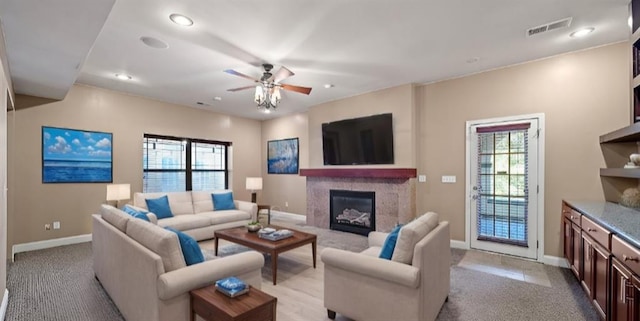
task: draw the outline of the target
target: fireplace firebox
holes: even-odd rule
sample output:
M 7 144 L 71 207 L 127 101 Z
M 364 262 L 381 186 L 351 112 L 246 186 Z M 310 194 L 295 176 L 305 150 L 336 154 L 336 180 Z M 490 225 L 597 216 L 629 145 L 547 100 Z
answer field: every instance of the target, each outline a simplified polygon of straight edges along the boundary
M 367 236 L 370 231 L 375 231 L 375 192 L 365 191 L 337 190 L 330 190 L 330 229 L 354 233 Z

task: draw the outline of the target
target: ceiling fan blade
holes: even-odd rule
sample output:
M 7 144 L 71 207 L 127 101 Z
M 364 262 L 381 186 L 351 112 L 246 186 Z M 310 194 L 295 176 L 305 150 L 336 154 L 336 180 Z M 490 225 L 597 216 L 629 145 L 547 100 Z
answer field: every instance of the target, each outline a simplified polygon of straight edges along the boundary
M 284 84 L 280 84 L 281 87 L 286 90 L 293 91 L 304 94 L 309 95 L 312 89 L 313 88 L 307 87 L 297 86 Z
M 257 86 L 254 85 L 250 85 L 252 86 L 247 86 L 236 88 L 228 89 L 227 91 L 235 92 L 238 91 L 254 88 Z
M 229 70 L 225 70 L 223 71 L 232 75 L 238 76 L 258 82 L 259 80 L 253 77 L 251 77 L 247 75 L 241 73 L 231 69 L 227 69 Z
M 283 66 L 282 65 L 276 74 L 275 74 L 273 78 L 273 82 L 278 83 L 283 80 L 294 75 L 294 73 L 285 67 Z

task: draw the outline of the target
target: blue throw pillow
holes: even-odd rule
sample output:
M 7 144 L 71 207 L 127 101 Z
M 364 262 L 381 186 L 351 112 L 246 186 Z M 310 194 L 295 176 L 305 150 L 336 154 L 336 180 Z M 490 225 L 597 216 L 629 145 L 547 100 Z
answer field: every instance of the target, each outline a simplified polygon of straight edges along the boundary
M 145 199 L 147 206 L 148 210 L 156 215 L 158 219 L 161 219 L 173 217 L 173 214 L 169 205 L 168 197 L 166 195 L 156 199 Z
M 403 225 L 397 225 L 397 226 L 393 228 L 391 232 L 388 235 L 383 245 L 379 258 L 390 260 L 392 257 L 395 247 L 400 230 L 402 226 Z
M 133 208 L 128 205 L 125 205 L 122 210 L 126 213 L 134 217 L 134 218 L 138 218 L 144 220 L 148 222 L 150 222 L 150 221 L 147 215 L 145 214 L 149 212 L 141 211 L 139 211 Z
M 199 263 L 204 262 L 204 257 L 200 248 L 196 240 L 190 236 L 180 231 L 170 227 L 165 227 L 165 229 L 173 232 L 177 234 L 180 244 L 185 261 L 187 265 L 191 265 Z
M 214 211 L 221 210 L 229 210 L 236 209 L 233 199 L 233 195 L 231 191 L 227 193 L 220 193 L 212 194 L 212 198 L 214 206 Z

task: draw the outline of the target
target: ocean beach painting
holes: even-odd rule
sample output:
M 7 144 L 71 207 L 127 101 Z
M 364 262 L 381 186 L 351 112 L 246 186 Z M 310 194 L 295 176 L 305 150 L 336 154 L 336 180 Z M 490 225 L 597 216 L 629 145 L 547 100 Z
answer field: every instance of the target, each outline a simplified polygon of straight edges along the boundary
M 79 130 L 42 126 L 42 183 L 112 183 L 112 133 Z
M 268 161 L 268 174 L 297 174 L 299 169 L 299 157 L 298 138 L 291 138 L 289 139 L 268 141 L 268 153 L 267 157 Z

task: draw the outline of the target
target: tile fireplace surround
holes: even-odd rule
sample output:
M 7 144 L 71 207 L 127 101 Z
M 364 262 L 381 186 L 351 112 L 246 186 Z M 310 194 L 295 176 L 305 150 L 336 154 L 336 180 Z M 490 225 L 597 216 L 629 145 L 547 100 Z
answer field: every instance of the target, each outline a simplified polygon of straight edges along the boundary
M 388 232 L 398 223 L 406 223 L 415 217 L 416 213 L 415 199 L 416 189 L 415 183 L 416 169 L 410 168 L 320 168 L 318 169 L 300 169 L 300 175 L 307 177 L 306 189 L 307 193 L 307 207 L 306 224 L 314 226 L 329 229 L 330 221 L 330 190 L 374 191 L 376 200 L 375 211 L 376 231 Z

